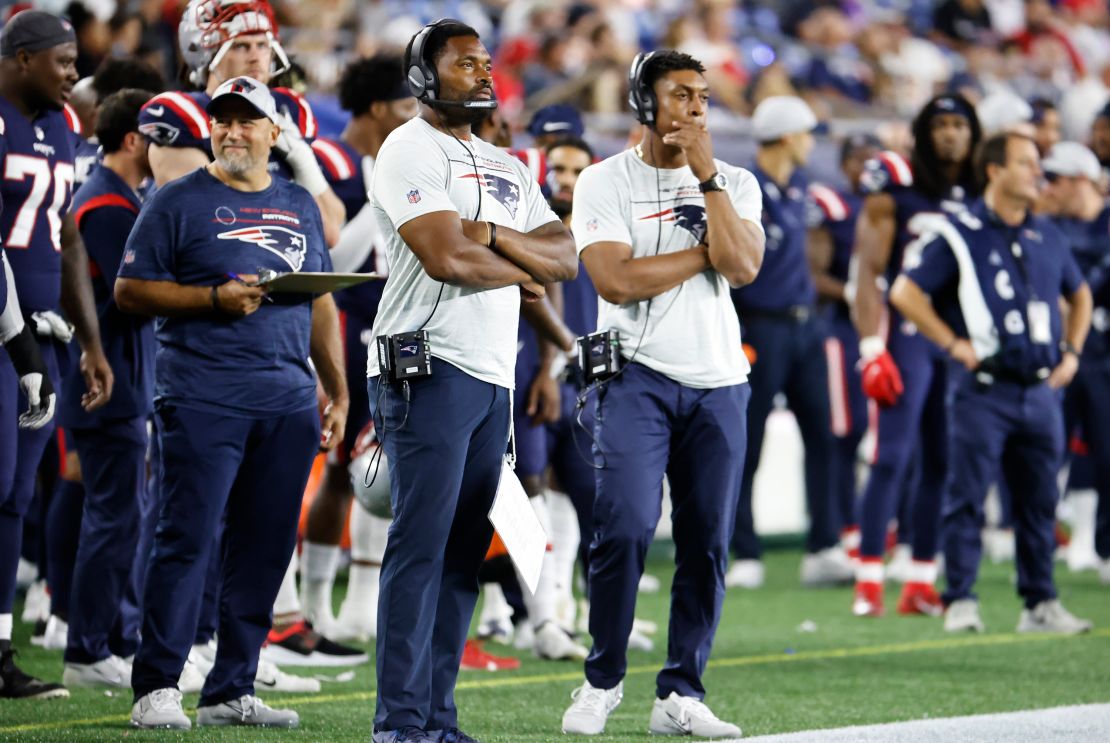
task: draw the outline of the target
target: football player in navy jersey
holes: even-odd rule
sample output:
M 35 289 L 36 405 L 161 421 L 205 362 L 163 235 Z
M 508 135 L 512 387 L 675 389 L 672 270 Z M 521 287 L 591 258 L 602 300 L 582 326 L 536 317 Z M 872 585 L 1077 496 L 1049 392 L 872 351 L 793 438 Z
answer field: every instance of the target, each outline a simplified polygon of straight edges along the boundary
M 178 31 L 178 44 L 188 70 L 189 82 L 201 92 L 167 92 L 152 99 L 140 114 L 140 130 L 151 140 L 151 164 L 158 187 L 211 162 L 210 126 L 204 109 L 214 90 L 224 81 L 243 74 L 265 82 L 289 68 L 289 60 L 279 42 L 277 25 L 270 5 L 264 0 L 190 0 L 184 11 Z M 344 218 L 343 205 L 332 192 L 308 144 L 317 135 L 317 123 L 308 101 L 289 88 L 275 88 L 273 92 L 279 111 L 283 113 L 282 136 L 271 157 L 270 167 L 283 178 L 294 180 L 308 190 L 321 210 L 328 246 L 336 244 Z
M 330 454 L 324 481 L 310 507 L 301 559 L 301 591 L 305 615 L 322 635 L 339 640 L 368 640 L 376 635 L 378 580 L 389 522 L 357 506 L 351 512 L 350 523 L 352 560 L 347 595 L 337 620 L 332 614 L 331 591 L 339 561 L 339 545 L 352 493 L 348 462 L 359 433 L 370 419 L 366 387 L 360 382 L 365 373 L 370 335 L 385 281 L 371 281 L 334 295 L 344 317 L 345 356 L 351 405 L 343 442 Z M 331 254 L 336 271 L 376 272 L 384 278 L 388 273 L 383 244 L 366 197 L 375 159 L 386 136 L 418 113 L 418 106 L 405 80 L 399 55 L 381 55 L 352 62 L 345 70 L 339 85 L 340 104 L 352 117 L 339 138 L 317 138 L 311 145 L 330 185 L 343 204 L 347 221 Z
M 106 404 L 111 394 L 112 372 L 102 352 L 85 251 L 67 211 L 73 178 L 73 153 L 63 107 L 76 80 L 76 43 L 72 25 L 41 11 L 24 11 L 11 18 L 0 35 L 0 158 L 4 163 L 0 194 L 5 207 L 0 218 L 0 232 L 21 305 L 38 337 L 39 348 L 54 387 L 60 386 L 53 336 L 69 336 L 69 329 L 56 312 L 64 309 L 82 349 L 81 370 L 87 386 L 81 400 L 87 410 Z M 0 437 L 0 697 L 47 697 L 68 695 L 64 687 L 30 678 L 15 666 L 11 653 L 12 610 L 24 515 L 34 490 L 34 479 L 45 444 L 54 431 L 49 425 L 34 431 L 17 429 L 16 408 L 21 382 L 9 364 L 0 364 Z
M 871 471 L 860 505 L 861 542 L 853 613 L 860 617 L 883 615 L 883 560 L 888 524 L 894 513 L 913 454 L 919 452 L 921 475 L 911 508 L 913 561 L 897 608 L 901 614 L 938 613 L 943 609 L 934 587 L 940 498 L 946 472 L 945 399 L 947 355 L 885 302 L 885 291 L 903 268 L 913 267 L 920 254 L 921 238 L 943 215 L 961 212 L 977 190 L 970 161 L 981 134 L 973 107 L 959 95 L 943 95 L 930 100 L 913 122 L 915 145 L 910 163 L 895 152 L 884 152 L 867 164 L 861 183 L 866 194 L 857 223 L 856 244 L 858 274 L 853 311 L 859 337 L 863 390 L 878 407 L 872 414 L 876 450 L 871 453 Z
M 810 184 L 810 195 L 815 206 L 808 244 L 810 262 L 826 325 L 825 351 L 829 382 L 831 428 L 836 441 L 832 464 L 835 501 L 840 511 L 842 544 L 853 558 L 858 551 L 859 533 L 856 518 L 856 473 L 857 451 L 867 427 L 867 408 L 858 370 L 858 335 L 851 320 L 849 308 L 853 298 L 854 283 L 849 280 L 849 269 L 854 244 L 855 224 L 863 198 L 859 185 L 865 163 L 878 153 L 879 142 L 873 135 L 856 135 L 845 139 L 841 147 L 840 166 L 848 185 L 848 189 L 836 189 L 817 183 Z
M 1074 382 L 1069 386 L 1065 400 L 1065 420 L 1070 435 L 1077 426 L 1089 451 L 1083 464 L 1093 478 L 1094 496 L 1087 495 L 1077 486 L 1079 463 L 1073 458 L 1068 485 L 1072 519 L 1072 537 L 1068 549 L 1068 564 L 1072 569 L 1099 568 L 1104 583 L 1110 583 L 1110 212 L 1101 189 L 1102 171 L 1099 161 L 1091 150 L 1075 142 L 1063 142 L 1055 145 L 1042 165 L 1049 183 L 1047 187 L 1051 201 L 1058 206 L 1058 215 L 1054 221 L 1070 242 L 1072 252 L 1091 289 L 1094 305 L 1091 331 L 1087 339 Z
M 817 294 L 806 256 L 807 222 L 812 205 L 807 192 L 808 181 L 802 170 L 814 146 L 812 131 L 818 121 L 805 101 L 793 96 L 774 96 L 763 100 L 752 116 L 752 130 L 759 145 L 752 170 L 762 190 L 762 222 L 767 235 L 767 251 L 758 276 L 750 284 L 732 292 L 733 302 L 741 320 L 745 341 L 756 353 L 751 375 L 751 403 L 748 410 L 747 452 L 732 541 L 735 559 L 726 578 L 726 585 L 753 589 L 763 584 L 763 567 L 752 515 L 753 482 L 759 465 L 766 421 L 776 396 L 782 391 L 797 421 L 805 447 L 805 491 L 810 520 L 800 578 L 805 585 L 840 584 L 851 580 L 851 564 L 839 544 L 840 524 L 835 512 L 830 476 L 833 440 L 829 424 L 829 400 L 823 349 L 824 332 L 816 311 Z
M 950 404 L 961 412 L 960 421 L 947 431 L 950 469 L 943 492 L 943 542 L 947 588 L 944 593 L 945 631 L 985 631 L 974 589 L 982 550 L 981 529 L 986 491 L 1000 469 L 1013 497 L 1017 566 L 1016 588 L 1024 603 L 1017 632 L 1075 634 L 1091 630 L 1092 623 L 1074 617 L 1058 600 L 1053 578 L 1055 512 L 1058 499 L 1057 474 L 1064 455 L 1064 427 L 1059 393 L 1075 376 L 1091 319 L 1092 296 L 1061 234 L 1046 217 L 1031 214 L 1041 173 L 1035 141 L 1012 131 L 991 136 L 978 151 L 976 169 L 986 192 L 966 210 L 936 220 L 922 241 L 920 256 L 895 281 L 890 291 L 891 303 L 956 364 L 951 365 Z M 1061 302 L 1069 306 L 1066 321 L 1061 315 Z
M 280 133 L 280 116 L 269 91 L 261 82 L 243 76 L 223 83 L 210 101 L 215 162 L 160 189 L 143 211 L 129 237 L 113 292 L 121 310 L 158 316 L 159 349 L 155 383 L 155 418 L 160 442 L 161 508 L 144 587 L 142 640 L 131 677 L 135 698 L 131 721 L 138 727 L 189 728 L 177 686 L 196 628 L 216 527 L 224 520 L 218 650 L 200 696 L 198 725 L 242 724 L 296 727 L 297 714 L 269 709 L 253 695 L 258 653 L 270 627 L 270 611 L 294 546 L 300 502 L 317 447 L 329 449 L 340 439 L 346 415 L 347 395 L 334 302 L 328 295 L 282 294 L 272 297 L 254 283 L 259 267 L 284 272 L 331 270 L 318 209 L 305 188 L 269 174 L 266 161 Z M 317 377 L 330 401 L 323 414 L 323 438 L 316 400 Z

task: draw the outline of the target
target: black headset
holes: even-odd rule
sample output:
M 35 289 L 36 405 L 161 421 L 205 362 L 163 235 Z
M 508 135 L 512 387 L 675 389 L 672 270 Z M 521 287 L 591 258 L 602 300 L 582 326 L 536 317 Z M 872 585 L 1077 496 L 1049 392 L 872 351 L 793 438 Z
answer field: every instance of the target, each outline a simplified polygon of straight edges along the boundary
M 432 106 L 445 106 L 470 109 L 496 109 L 498 104 L 495 97 L 487 101 L 465 101 L 459 102 L 439 100 L 439 81 L 436 69 L 426 58 L 425 50 L 429 37 L 439 27 L 450 24 L 459 24 L 458 20 L 443 18 L 427 25 L 418 32 L 412 41 L 409 54 L 409 65 L 406 77 L 411 94 L 420 102 Z
M 644 83 L 643 78 L 644 67 L 657 53 L 653 51 L 646 53 L 639 53 L 633 60 L 629 74 L 629 104 L 639 123 L 650 126 L 654 126 L 657 109 L 657 100 L 653 89 Z

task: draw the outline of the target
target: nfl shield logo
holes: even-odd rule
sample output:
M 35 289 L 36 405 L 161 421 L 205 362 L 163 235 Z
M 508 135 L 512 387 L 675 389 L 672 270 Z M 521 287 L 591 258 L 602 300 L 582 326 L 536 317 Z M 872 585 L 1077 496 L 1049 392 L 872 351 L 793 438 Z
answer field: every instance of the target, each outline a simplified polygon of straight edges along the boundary
M 421 196 L 418 190 L 414 189 L 407 193 L 407 199 L 410 203 L 415 204 L 421 200 Z

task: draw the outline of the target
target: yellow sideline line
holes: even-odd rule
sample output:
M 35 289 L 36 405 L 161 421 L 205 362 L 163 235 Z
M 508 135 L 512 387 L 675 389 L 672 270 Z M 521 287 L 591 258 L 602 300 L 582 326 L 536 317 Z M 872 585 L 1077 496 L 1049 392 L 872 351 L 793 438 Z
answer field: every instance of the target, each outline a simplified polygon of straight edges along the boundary
M 710 669 L 714 669 L 835 659 L 844 659 L 915 652 L 1031 643 L 1044 641 L 1110 637 L 1110 628 L 1101 628 L 1084 635 L 1069 637 L 1047 634 L 1005 634 L 957 637 L 902 643 L 798 652 L 793 654 L 780 653 L 717 659 L 709 663 Z M 575 671 L 553 674 L 514 676 L 458 682 L 456 689 L 460 691 L 524 686 L 548 683 L 578 681 L 583 677 L 580 669 Z M 129 718 L 121 715 L 107 715 L 102 717 L 23 724 L 0 728 L 0 734 L 7 734 L 113 723 L 123 726 Z M 369 701 L 376 698 L 376 693 L 371 691 L 301 697 L 279 697 L 283 705 L 292 707 L 350 701 Z M 630 666 L 626 675 L 638 675 L 658 672 L 658 664 Z

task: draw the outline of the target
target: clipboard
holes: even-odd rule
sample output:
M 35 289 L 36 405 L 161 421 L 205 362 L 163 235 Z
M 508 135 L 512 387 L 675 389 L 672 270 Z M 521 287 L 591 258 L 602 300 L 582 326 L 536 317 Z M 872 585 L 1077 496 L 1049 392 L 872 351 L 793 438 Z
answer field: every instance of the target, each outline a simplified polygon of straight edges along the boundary
M 383 278 L 375 273 L 290 272 L 282 273 L 264 269 L 259 272 L 258 285 L 266 288 L 272 293 L 297 293 L 322 294 L 343 290 L 370 281 Z

